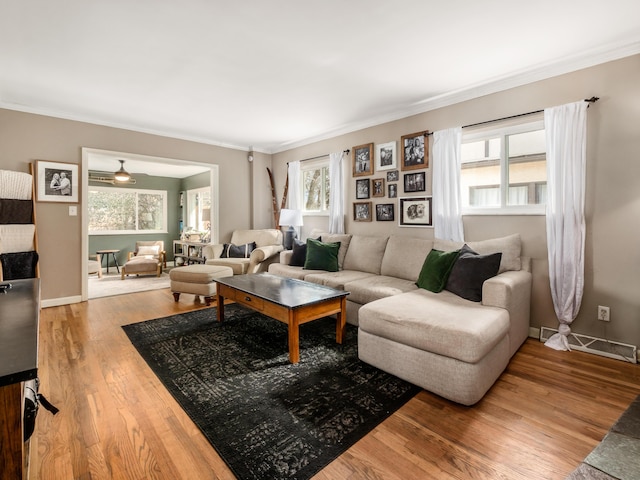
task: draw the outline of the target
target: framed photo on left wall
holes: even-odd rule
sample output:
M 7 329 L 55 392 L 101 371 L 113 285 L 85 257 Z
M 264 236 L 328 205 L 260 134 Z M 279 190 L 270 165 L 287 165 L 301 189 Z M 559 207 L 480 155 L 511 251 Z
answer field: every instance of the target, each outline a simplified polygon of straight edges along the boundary
M 36 201 L 41 202 L 78 203 L 79 195 L 79 166 L 76 164 L 41 160 L 37 160 L 35 169 L 37 190 Z

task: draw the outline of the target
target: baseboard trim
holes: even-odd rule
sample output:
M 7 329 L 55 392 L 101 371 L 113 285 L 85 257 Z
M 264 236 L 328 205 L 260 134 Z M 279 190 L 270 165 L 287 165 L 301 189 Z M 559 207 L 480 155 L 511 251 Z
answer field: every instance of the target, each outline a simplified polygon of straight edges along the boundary
M 540 329 L 535 327 L 530 327 L 529 330 L 529 337 L 535 338 L 538 339 L 540 338 Z
M 51 299 L 41 300 L 41 308 L 45 308 L 66 305 L 77 303 L 79 303 L 82 301 L 82 297 L 79 295 L 75 296 L 67 297 L 62 297 Z

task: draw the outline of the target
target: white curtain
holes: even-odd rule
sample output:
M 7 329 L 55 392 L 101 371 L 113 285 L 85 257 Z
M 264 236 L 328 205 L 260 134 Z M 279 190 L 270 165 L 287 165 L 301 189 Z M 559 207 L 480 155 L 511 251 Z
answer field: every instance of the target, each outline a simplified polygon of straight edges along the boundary
M 432 181 L 433 201 L 433 214 L 434 234 L 436 238 L 455 241 L 463 241 L 464 237 L 461 209 L 460 176 L 462 132 L 461 126 L 453 128 L 434 132 L 433 147 L 433 177 Z
M 301 181 L 301 174 L 300 161 L 294 161 L 288 163 L 288 184 L 289 186 L 287 194 L 287 204 L 289 209 L 294 210 L 302 210 L 301 187 L 300 189 Z M 294 229 L 296 230 L 297 238 L 301 238 L 300 233 L 300 227 L 295 226 Z
M 330 193 L 329 204 L 329 233 L 344 233 L 344 216 L 345 210 L 344 199 L 343 162 L 344 152 L 330 153 L 329 164 Z
M 585 223 L 584 215 L 586 164 L 586 118 L 587 102 L 582 101 L 557 107 L 545 109 L 544 116 L 547 156 L 547 207 L 546 220 L 550 285 L 555 312 L 559 322 L 559 332 L 546 341 L 546 345 L 557 350 L 570 350 L 567 336 L 571 331 L 569 326 L 578 314 L 583 294 L 584 277 Z

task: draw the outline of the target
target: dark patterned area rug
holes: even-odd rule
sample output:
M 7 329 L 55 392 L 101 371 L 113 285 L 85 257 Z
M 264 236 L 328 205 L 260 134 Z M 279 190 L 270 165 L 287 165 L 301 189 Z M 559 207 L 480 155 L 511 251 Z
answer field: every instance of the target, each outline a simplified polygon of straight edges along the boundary
M 215 321 L 216 309 L 206 309 L 130 325 L 123 327 L 133 344 L 167 388 L 201 430 L 239 479 L 308 479 L 347 449 L 416 394 L 419 388 L 360 361 L 357 357 L 357 328 L 349 324 L 342 346 L 335 342 L 335 320 L 328 317 L 300 326 L 300 362 L 294 366 L 288 362 L 287 325 L 236 305 L 225 306 L 225 321 L 221 324 Z

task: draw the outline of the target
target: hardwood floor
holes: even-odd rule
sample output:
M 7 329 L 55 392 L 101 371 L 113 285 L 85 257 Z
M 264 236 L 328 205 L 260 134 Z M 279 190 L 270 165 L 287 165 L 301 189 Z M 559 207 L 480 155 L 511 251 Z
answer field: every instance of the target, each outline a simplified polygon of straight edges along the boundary
M 584 459 L 640 391 L 640 366 L 579 352 L 556 352 L 529 338 L 485 398 L 473 407 L 460 406 L 423 391 L 315 477 L 323 480 L 343 478 L 364 479 L 562 479 Z M 179 303 L 175 303 L 168 289 L 93 300 L 80 304 L 42 309 L 40 324 L 40 366 L 41 390 L 60 411 L 55 417 L 42 409 L 38 415 L 36 433 L 32 438 L 30 479 L 164 479 L 179 480 L 235 478 L 219 456 L 139 356 L 123 332 L 121 325 L 206 307 L 193 303 L 193 295 L 182 295 Z

